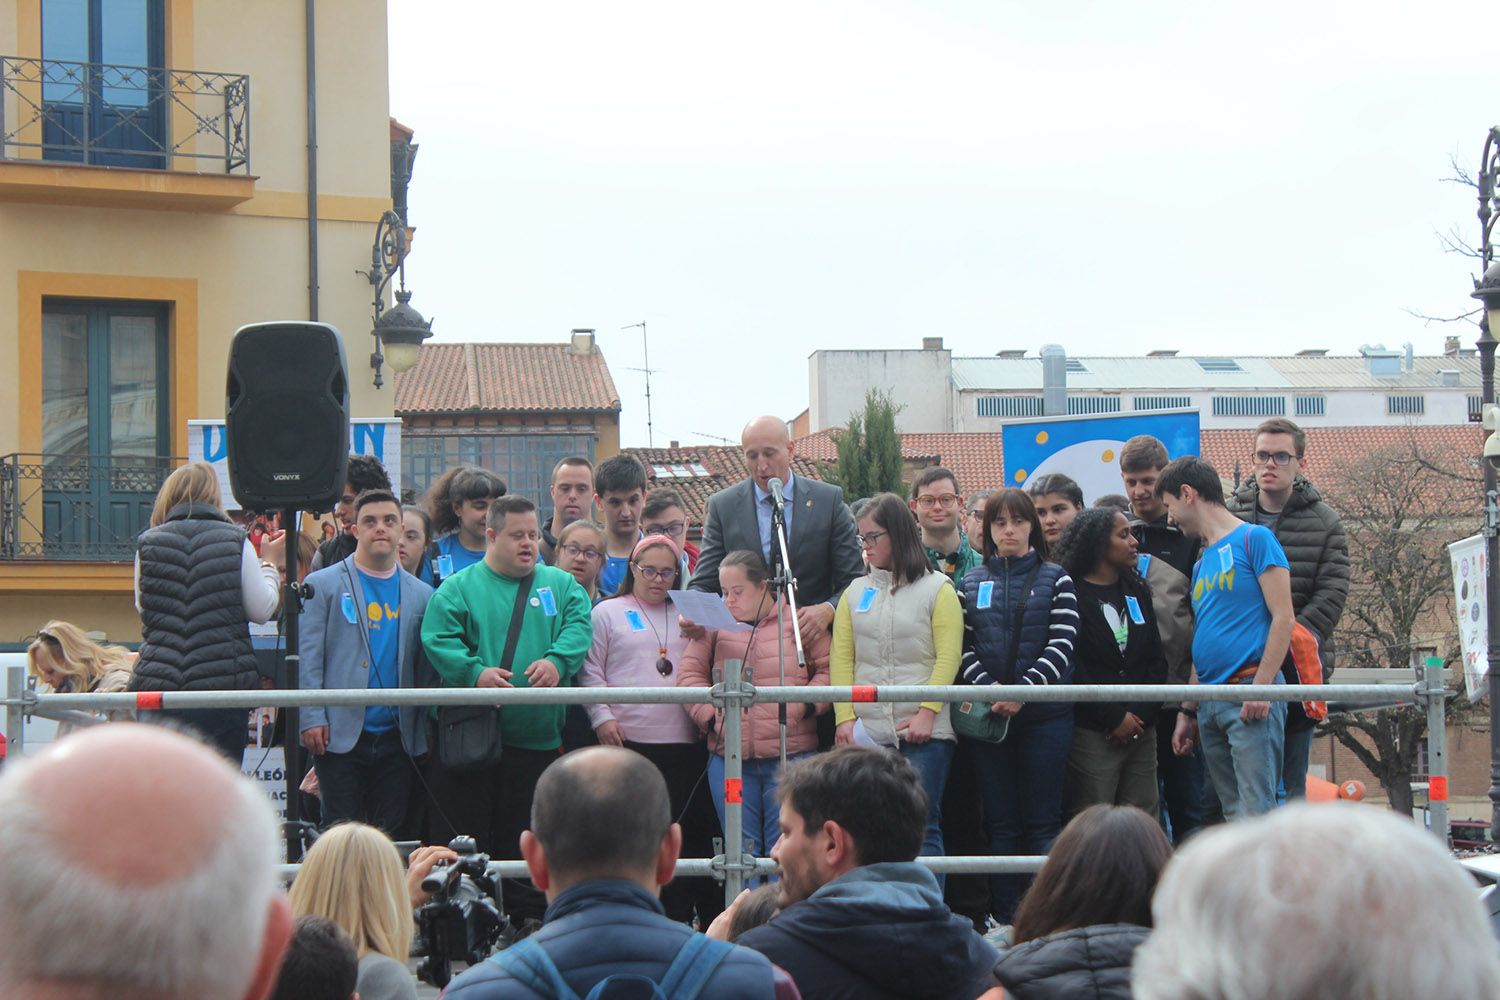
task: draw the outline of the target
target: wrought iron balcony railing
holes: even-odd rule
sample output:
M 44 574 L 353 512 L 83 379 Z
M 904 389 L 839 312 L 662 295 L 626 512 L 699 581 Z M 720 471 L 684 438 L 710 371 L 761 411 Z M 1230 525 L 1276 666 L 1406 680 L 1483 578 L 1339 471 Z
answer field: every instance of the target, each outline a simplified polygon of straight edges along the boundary
M 181 460 L 164 457 L 124 457 L 89 455 L 12 454 L 0 456 L 0 561 L 55 560 L 126 562 L 133 560 L 137 535 L 149 524 L 151 509 L 161 484 Z
M 249 174 L 249 76 L 224 73 L 0 56 L 0 159 L 27 159 L 155 169 Z

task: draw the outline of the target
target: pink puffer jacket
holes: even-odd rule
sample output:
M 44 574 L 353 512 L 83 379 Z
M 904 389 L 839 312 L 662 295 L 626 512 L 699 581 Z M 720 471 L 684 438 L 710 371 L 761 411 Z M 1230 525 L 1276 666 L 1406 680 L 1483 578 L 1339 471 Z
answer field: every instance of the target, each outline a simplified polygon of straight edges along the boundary
M 723 663 L 731 658 L 745 661 L 744 679 L 758 687 L 779 685 L 781 668 L 776 633 L 777 618 L 774 612 L 748 632 L 709 632 L 705 637 L 691 642 L 678 669 L 678 686 L 711 686 L 722 681 Z M 828 685 L 830 637 L 826 632 L 816 640 L 803 638 L 808 670 L 798 668 L 791 615 L 787 614 L 781 633 L 781 646 L 785 651 L 786 681 L 787 686 L 824 686 Z M 744 714 L 742 752 L 746 758 L 772 758 L 779 755 L 778 705 L 768 703 L 754 705 Z M 787 707 L 787 750 L 789 755 L 817 749 L 816 715 L 828 712 L 830 703 L 803 704 L 790 702 Z M 723 713 L 712 704 L 694 704 L 683 706 L 707 738 L 708 749 L 715 754 L 723 751 Z

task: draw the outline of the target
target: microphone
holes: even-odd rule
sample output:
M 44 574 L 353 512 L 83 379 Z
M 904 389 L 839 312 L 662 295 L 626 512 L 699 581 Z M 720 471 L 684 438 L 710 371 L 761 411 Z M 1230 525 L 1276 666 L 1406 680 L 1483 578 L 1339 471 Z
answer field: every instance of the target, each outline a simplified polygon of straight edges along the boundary
M 772 477 L 769 481 L 768 486 L 773 506 L 778 512 L 782 511 L 784 507 L 783 482 L 777 477 Z

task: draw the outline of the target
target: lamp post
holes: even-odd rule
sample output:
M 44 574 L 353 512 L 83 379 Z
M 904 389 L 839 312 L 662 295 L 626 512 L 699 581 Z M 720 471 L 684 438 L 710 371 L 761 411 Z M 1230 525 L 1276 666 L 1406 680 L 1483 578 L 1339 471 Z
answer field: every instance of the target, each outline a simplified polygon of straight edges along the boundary
M 369 358 L 374 373 L 373 384 L 376 389 L 383 387 L 382 366 L 386 364 L 396 373 L 407 371 L 417 363 L 422 342 L 431 336 L 431 323 L 409 304 L 411 293 L 405 288 L 404 261 L 409 250 L 408 231 L 405 223 L 395 211 L 386 211 L 378 223 L 375 241 L 372 247 L 370 271 L 355 272 L 365 275 L 375 289 L 373 334 L 376 348 Z M 394 294 L 398 304 L 386 310 L 384 293 L 392 277 L 398 274 L 401 278 L 401 288 Z
M 1500 432 L 1495 404 L 1495 357 L 1497 341 L 1492 331 L 1500 326 L 1500 266 L 1493 264 L 1492 230 L 1496 220 L 1494 209 L 1497 180 L 1500 176 L 1500 127 L 1492 127 L 1486 137 L 1477 181 L 1481 227 L 1480 253 L 1483 273 L 1471 295 L 1484 304 L 1480 325 L 1481 335 L 1477 343 L 1481 366 L 1481 395 L 1484 427 L 1490 432 L 1483 449 L 1484 528 L 1485 547 L 1487 647 L 1491 754 L 1491 837 L 1500 842 L 1500 506 L 1497 502 L 1497 464 L 1500 460 Z

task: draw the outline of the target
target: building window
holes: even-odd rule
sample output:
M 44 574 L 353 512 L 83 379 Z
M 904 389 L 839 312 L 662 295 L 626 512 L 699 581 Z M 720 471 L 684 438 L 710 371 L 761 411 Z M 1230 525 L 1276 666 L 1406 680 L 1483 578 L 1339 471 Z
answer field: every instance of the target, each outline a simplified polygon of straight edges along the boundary
M 1284 416 L 1286 411 L 1286 396 L 1213 396 L 1212 401 L 1212 415 L 1218 417 L 1261 417 Z
M 1326 396 L 1295 396 L 1295 416 L 1300 418 L 1305 417 L 1321 417 L 1325 415 L 1326 405 Z
M 1425 414 L 1425 396 L 1418 394 L 1413 395 L 1390 395 L 1386 397 L 1387 407 L 1387 415 L 1392 416 L 1419 416 Z
M 1192 401 L 1190 396 L 1138 396 L 1133 398 L 1133 410 L 1142 411 L 1189 408 Z
M 1482 395 L 1468 395 L 1467 402 L 1468 418 L 1470 422 L 1480 422 L 1482 418 Z
M 1069 373 L 1075 373 L 1084 374 L 1089 373 L 1089 369 L 1079 360 L 1072 358 L 1067 358 L 1065 364 L 1065 370 Z
M 1073 415 L 1085 415 L 1121 412 L 1121 399 L 1117 396 L 1068 396 L 1068 414 Z
M 43 70 L 43 154 L 45 159 L 148 169 L 164 168 L 166 90 L 164 13 L 161 0 L 42 0 L 41 11 Z
M 166 305 L 155 303 L 44 299 L 42 317 L 42 485 L 44 550 L 48 556 L 120 558 L 146 524 L 171 450 Z
M 544 521 L 551 516 L 550 479 L 553 468 L 562 457 L 581 454 L 593 461 L 596 441 L 592 434 L 536 434 L 460 432 L 442 433 L 423 433 L 418 429 L 404 433 L 402 444 L 403 487 L 419 499 L 447 469 L 457 465 L 477 465 L 496 473 L 507 485 L 508 493 L 524 495 L 537 502 Z
M 1209 373 L 1236 373 L 1244 371 L 1235 359 L 1227 357 L 1200 357 L 1195 359 L 1202 370 Z
M 700 463 L 653 463 L 650 467 L 652 477 L 659 480 L 676 478 L 681 479 L 704 478 L 712 474 Z
M 979 396 L 977 400 L 977 417 L 1028 417 L 1041 416 L 1043 409 L 1041 396 Z

